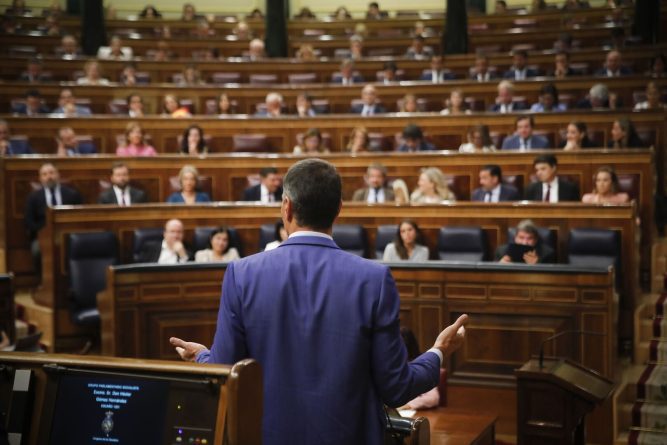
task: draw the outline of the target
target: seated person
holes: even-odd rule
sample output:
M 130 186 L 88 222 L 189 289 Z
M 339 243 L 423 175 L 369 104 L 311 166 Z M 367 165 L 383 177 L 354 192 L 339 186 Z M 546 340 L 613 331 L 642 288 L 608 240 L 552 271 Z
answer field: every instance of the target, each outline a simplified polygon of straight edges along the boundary
M 667 57 L 663 54 L 657 54 L 651 58 L 650 69 L 644 75 L 654 78 L 662 78 L 667 77 Z
M 95 146 L 92 141 L 80 141 L 74 131 L 71 127 L 63 127 L 59 129 L 56 139 L 57 147 L 56 155 L 61 156 L 73 156 L 95 154 L 97 151 Z
M 242 201 L 253 201 L 265 203 L 281 202 L 283 191 L 281 184 L 281 178 L 276 167 L 265 167 L 260 170 L 260 184 L 246 188 L 243 193 Z
M 562 112 L 567 110 L 566 104 L 559 102 L 559 96 L 557 88 L 554 84 L 549 83 L 542 86 L 540 90 L 539 101 L 531 106 L 530 110 L 532 113 L 541 112 Z
M 561 148 L 567 151 L 573 151 L 595 147 L 595 144 L 587 137 L 587 127 L 585 123 L 580 121 L 573 121 L 567 125 L 566 140 L 561 144 Z
M 140 262 L 145 263 L 172 264 L 184 263 L 190 261 L 191 255 L 183 243 L 184 231 L 183 223 L 177 219 L 172 219 L 166 222 L 163 234 L 163 241 L 146 242 L 142 248 L 140 255 Z
M 25 103 L 19 103 L 15 105 L 12 109 L 12 113 L 23 115 L 32 116 L 43 114 L 49 114 L 49 109 L 42 102 L 42 97 L 38 90 L 33 89 L 26 91 Z
M 128 109 L 128 116 L 133 118 L 144 117 L 144 104 L 142 96 L 136 93 L 132 93 L 127 97 L 126 101 Z
M 400 261 L 421 262 L 428 261 L 429 257 L 429 252 L 428 248 L 425 244 L 423 235 L 416 222 L 409 220 L 403 220 L 398 226 L 394 241 L 386 245 L 383 255 L 383 261 Z
M 632 71 L 628 68 L 622 65 L 622 57 L 620 51 L 616 50 L 612 50 L 607 53 L 605 62 L 604 67 L 595 73 L 596 76 L 603 77 L 614 77 L 627 76 L 632 74 Z
M 379 2 L 372 2 L 368 4 L 368 9 L 366 13 L 366 20 L 374 20 L 383 19 L 388 17 L 388 13 L 386 11 L 382 11 L 379 6 Z
M 352 153 L 357 153 L 366 152 L 370 150 L 370 139 L 368 131 L 365 126 L 356 126 L 352 131 L 350 135 L 349 141 L 346 147 L 346 151 Z
M 343 6 L 340 6 L 333 12 L 332 17 L 336 20 L 348 20 L 352 18 L 352 16 L 347 8 Z
M 482 54 L 478 54 L 476 57 L 474 66 L 471 70 L 471 79 L 475 80 L 479 82 L 484 82 L 492 80 L 498 76 L 493 72 L 489 71 L 489 62 L 488 57 Z
M 83 203 L 82 198 L 78 191 L 70 187 L 60 183 L 59 171 L 52 163 L 48 162 L 41 165 L 39 172 L 40 189 L 32 191 L 27 197 L 24 215 L 25 226 L 28 232 L 31 243 L 31 250 L 33 261 L 35 271 L 41 276 L 41 252 L 38 240 L 38 234 L 44 226 L 46 221 L 46 209 L 56 206 L 63 205 L 78 205 Z
M 386 186 L 387 170 L 385 166 L 379 163 L 371 163 L 367 169 L 364 179 L 368 186 L 355 191 L 352 198 L 353 201 L 372 203 L 382 203 L 394 201 L 394 193 L 392 188 Z
M 510 113 L 516 111 L 525 110 L 527 107 L 525 103 L 521 102 L 514 102 L 513 100 L 515 89 L 514 84 L 508 80 L 504 80 L 499 83 L 497 88 L 498 94 L 495 104 L 489 108 L 489 111 L 501 113 Z
M 611 97 L 608 87 L 605 84 L 599 83 L 594 85 L 590 88 L 588 96 L 576 104 L 576 109 L 586 109 L 603 110 L 612 108 Z
M 19 80 L 23 82 L 38 83 L 52 80 L 48 74 L 43 72 L 43 63 L 41 59 L 36 58 L 32 58 L 27 62 L 26 71 L 20 74 Z
M 202 79 L 201 74 L 196 65 L 192 64 L 189 64 L 183 69 L 181 78 L 179 79 L 178 86 L 184 87 L 185 86 L 195 86 L 204 85 L 205 81 Z
M 95 60 L 91 60 L 86 62 L 84 66 L 84 76 L 77 79 L 77 85 L 109 85 L 108 79 L 102 77 L 101 70 L 99 63 Z
M 229 231 L 226 227 L 222 226 L 211 232 L 209 240 L 210 248 L 197 251 L 195 254 L 194 262 L 228 262 L 240 258 L 238 250 L 234 247 L 230 247 L 230 236 Z
M 252 39 L 253 34 L 251 29 L 247 22 L 243 21 L 239 21 L 232 30 L 232 35 L 236 36 L 237 40 L 248 40 Z
M 410 203 L 410 193 L 408 189 L 407 185 L 403 179 L 398 178 L 393 180 L 391 186 L 395 197 L 394 202 L 398 205 L 405 205 Z
M 287 231 L 284 226 L 283 220 L 281 220 L 275 223 L 275 237 L 274 241 L 272 241 L 266 244 L 264 251 L 269 251 L 274 249 L 281 245 L 288 237 Z
M 219 117 L 222 117 L 234 114 L 233 109 L 232 102 L 226 93 L 221 93 L 218 98 L 217 107 L 217 113 Z
M 495 5 L 494 14 L 505 14 L 509 12 L 508 8 L 507 7 L 507 2 L 504 0 L 496 0 Z
M 125 141 L 126 145 L 117 147 L 116 152 L 117 156 L 137 157 L 150 156 L 156 156 L 157 153 L 154 147 L 146 143 L 142 127 L 136 122 L 129 122 L 126 127 L 125 134 Z
M 356 83 L 360 83 L 364 82 L 364 78 L 359 73 L 355 73 L 354 68 L 355 68 L 354 59 L 349 58 L 342 61 L 340 67 L 340 77 L 332 75 L 333 82 L 340 83 L 343 85 L 350 85 Z
M 432 55 L 430 63 L 430 69 L 423 72 L 419 80 L 432 82 L 433 83 L 442 83 L 447 80 L 451 80 L 455 78 L 454 74 L 447 70 L 443 69 L 443 65 L 442 56 L 438 55 Z
M 77 58 L 81 53 L 78 43 L 75 37 L 70 34 L 65 34 L 61 39 L 61 44 L 59 48 L 56 48 L 56 54 L 64 59 L 70 59 Z
M 322 134 L 318 128 L 312 128 L 307 130 L 302 139 L 301 143 L 297 143 L 293 150 L 293 154 L 308 154 L 310 155 L 325 154 L 330 152 L 328 148 L 323 144 Z
M 594 188 L 592 192 L 584 194 L 582 198 L 582 203 L 597 204 L 602 203 L 621 204 L 631 202 L 628 193 L 619 192 L 619 182 L 618 177 L 613 168 L 608 166 L 600 166 L 597 170 L 594 176 Z
M 663 110 L 667 108 L 667 105 L 661 102 L 661 94 L 656 82 L 652 81 L 647 84 L 645 91 L 646 93 L 646 100 L 641 102 L 637 103 L 634 108 L 635 111 L 642 110 Z
M 424 60 L 429 59 L 433 57 L 433 50 L 429 47 L 425 47 L 424 44 L 425 39 L 422 35 L 418 34 L 413 37 L 412 45 L 408 48 L 406 52 L 405 57 L 409 59 L 420 60 Z
M 193 156 L 198 156 L 206 154 L 208 150 L 205 139 L 203 129 L 197 125 L 190 125 L 183 133 L 181 140 L 181 145 L 180 150 L 181 154 L 187 154 Z
M 527 67 L 528 53 L 524 50 L 513 51 L 513 64 L 508 71 L 505 72 L 504 77 L 506 79 L 518 81 L 525 80 L 529 78 L 536 77 L 539 75 L 538 71 L 532 68 Z
M 398 67 L 394 61 L 386 61 L 383 65 L 382 76 L 382 80 L 383 84 L 391 84 L 398 81 L 397 75 Z
M 523 220 L 517 226 L 513 244 L 521 246 L 528 246 L 534 248 L 522 254 L 518 248 L 519 253 L 513 259 L 510 252 L 514 249 L 508 244 L 499 246 L 495 254 L 496 260 L 502 263 L 522 262 L 527 264 L 548 263 L 555 263 L 555 252 L 548 246 L 541 243 L 537 226 L 530 220 Z
M 98 204 L 113 204 L 123 206 L 127 206 L 139 203 L 145 203 L 148 201 L 145 192 L 129 185 L 130 181 L 130 175 L 128 166 L 121 162 L 114 162 L 111 168 L 111 172 L 110 181 L 112 186 L 100 194 L 98 200 Z
M 534 160 L 533 164 L 537 181 L 532 183 L 527 189 L 525 195 L 525 200 L 547 202 L 554 203 L 566 201 L 580 201 L 580 194 L 578 185 L 557 176 L 557 159 L 554 155 L 546 154 L 537 156 Z
M 122 39 L 118 35 L 112 36 L 109 42 L 109 46 L 101 46 L 98 50 L 97 57 L 101 59 L 124 60 L 130 60 L 133 56 L 133 52 L 131 47 L 123 46 Z
M 386 113 L 386 110 L 382 104 L 378 103 L 376 88 L 371 84 L 367 84 L 362 90 L 361 95 L 362 103 L 353 105 L 350 112 L 354 114 L 359 114 L 363 116 L 373 116 L 371 115 Z
M 554 57 L 554 70 L 549 74 L 553 77 L 560 79 L 573 76 L 579 74 L 570 67 L 570 57 L 569 52 L 563 51 L 558 51 Z
M 246 60 L 253 61 L 258 61 L 264 59 L 266 56 L 265 49 L 265 45 L 263 40 L 256 38 L 250 41 L 249 43 L 247 56 L 245 58 Z
M 349 50 L 350 52 L 350 58 L 353 60 L 359 60 L 363 58 L 363 36 L 359 34 L 354 34 L 349 38 L 350 46 Z
M 61 117 L 81 117 L 90 116 L 92 113 L 89 107 L 76 104 L 76 99 L 71 90 L 65 87 L 60 93 L 57 108 L 53 110 L 52 114 Z
M 614 121 L 611 130 L 611 137 L 608 143 L 608 148 L 622 149 L 633 148 L 639 148 L 644 147 L 645 144 L 639 136 L 632 121 L 627 118 L 619 118 Z
M 464 94 L 462 89 L 456 88 L 451 91 L 449 98 L 446 102 L 445 107 L 441 110 L 440 114 L 445 115 L 455 115 L 470 114 L 471 112 L 467 107 L 464 101 Z
M 295 56 L 296 59 L 301 62 L 313 62 L 318 60 L 315 50 L 311 44 L 301 44 L 298 50 L 296 51 Z
M 516 126 L 516 130 L 515 134 L 504 139 L 502 146 L 502 150 L 517 150 L 524 151 L 534 149 L 543 149 L 548 148 L 550 144 L 547 138 L 543 136 L 533 134 L 534 120 L 532 116 L 528 115 L 518 116 L 515 122 Z
M 421 128 L 415 124 L 407 124 L 402 133 L 403 142 L 397 149 L 397 151 L 405 152 L 424 151 L 432 151 L 436 149 L 432 144 L 424 140 L 424 136 Z
M 189 204 L 210 202 L 211 200 L 209 195 L 204 192 L 197 191 L 199 174 L 197 169 L 191 165 L 185 165 L 180 169 L 178 177 L 181 189 L 179 192 L 172 193 L 168 198 L 166 202 L 171 203 Z
M 509 185 L 502 183 L 502 171 L 499 165 L 491 164 L 482 167 L 479 173 L 479 183 L 481 187 L 474 190 L 471 197 L 471 201 L 487 202 L 517 201 L 521 199 L 520 195 L 517 189 Z
M 467 135 L 468 142 L 463 144 L 459 148 L 459 152 L 464 153 L 484 153 L 495 152 L 496 148 L 491 139 L 488 126 L 483 124 L 479 124 L 469 128 Z
M 255 116 L 260 117 L 267 117 L 271 118 L 276 117 L 280 117 L 282 113 L 283 98 L 282 95 L 276 92 L 270 92 L 266 95 L 265 102 L 265 110 L 260 110 L 255 113 Z
M 32 148 L 27 140 L 23 140 L 11 139 L 10 129 L 7 121 L 0 119 L 0 156 L 19 155 L 32 154 Z
M 181 20 L 186 22 L 193 21 L 199 18 L 201 18 L 201 15 L 197 14 L 195 7 L 192 3 L 184 3 L 182 9 L 182 15 Z
M 162 14 L 152 5 L 146 5 L 139 14 L 140 19 L 155 19 L 162 18 Z
M 119 78 L 119 83 L 125 86 L 133 86 L 137 84 L 137 79 L 136 75 L 137 69 L 135 62 L 129 62 L 124 65 Z
M 316 115 L 315 111 L 312 107 L 312 98 L 307 92 L 302 92 L 297 95 L 296 101 L 296 105 L 297 115 L 300 117 L 311 117 Z
M 413 94 L 406 94 L 400 101 L 400 106 L 399 112 L 406 113 L 412 113 L 419 112 L 418 107 L 417 97 Z
M 422 168 L 419 178 L 417 187 L 410 196 L 410 202 L 414 204 L 426 203 L 427 204 L 440 203 L 443 201 L 456 201 L 454 193 L 449 189 L 444 175 L 440 169 L 436 167 Z
M 192 117 L 192 115 L 187 107 L 181 106 L 179 100 L 175 95 L 171 94 L 166 94 L 163 99 L 163 116 L 169 116 L 175 118 L 188 118 Z

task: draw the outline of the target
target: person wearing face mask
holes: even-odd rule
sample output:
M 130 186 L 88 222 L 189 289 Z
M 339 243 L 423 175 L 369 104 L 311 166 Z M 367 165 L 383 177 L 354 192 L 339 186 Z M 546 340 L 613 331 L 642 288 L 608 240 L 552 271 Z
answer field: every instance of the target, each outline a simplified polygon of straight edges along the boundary
M 370 203 L 381 203 L 394 201 L 394 193 L 392 188 L 386 186 L 386 182 L 387 170 L 385 166 L 379 163 L 371 163 L 367 169 L 365 180 L 368 185 L 367 187 L 356 190 L 353 195 L 352 200 L 354 201 Z
M 429 249 L 425 245 L 423 235 L 416 222 L 409 220 L 404 220 L 398 225 L 396 235 L 393 241 L 386 246 L 383 255 L 383 261 L 400 261 L 421 262 L 428 261 L 429 257 Z
M 228 262 L 240 258 L 239 252 L 236 248 L 231 246 L 230 239 L 230 233 L 228 228 L 221 226 L 213 231 L 210 235 L 209 240 L 210 248 L 200 250 L 195 253 L 195 262 Z
M 592 204 L 604 203 L 619 204 L 628 203 L 630 199 L 628 194 L 619 191 L 619 180 L 613 168 L 608 166 L 603 166 L 598 168 L 594 176 L 594 187 L 592 192 L 584 194 L 582 198 L 582 202 Z
M 541 243 L 537 226 L 530 220 L 523 220 L 517 226 L 513 242 L 499 247 L 496 251 L 496 260 L 502 263 L 522 262 L 527 264 L 548 263 L 554 263 L 556 258 L 553 249 L 543 243 Z M 530 250 L 523 248 L 513 248 L 512 244 L 516 246 L 527 246 Z M 520 252 L 517 254 L 513 254 L 514 249 Z
M 147 202 L 146 194 L 141 190 L 129 185 L 130 177 L 129 169 L 126 164 L 119 162 L 115 162 L 112 166 L 110 179 L 111 187 L 101 193 L 98 199 L 98 204 L 113 204 L 123 206 Z

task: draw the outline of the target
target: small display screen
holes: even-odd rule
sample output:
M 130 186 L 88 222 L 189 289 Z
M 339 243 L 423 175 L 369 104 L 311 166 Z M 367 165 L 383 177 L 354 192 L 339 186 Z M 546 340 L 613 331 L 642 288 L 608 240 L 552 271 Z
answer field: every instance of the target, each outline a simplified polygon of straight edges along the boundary
M 165 425 L 170 387 L 169 381 L 154 381 L 145 379 L 100 377 L 92 375 L 61 375 L 59 381 L 50 439 L 50 445 L 107 444 L 164 444 Z

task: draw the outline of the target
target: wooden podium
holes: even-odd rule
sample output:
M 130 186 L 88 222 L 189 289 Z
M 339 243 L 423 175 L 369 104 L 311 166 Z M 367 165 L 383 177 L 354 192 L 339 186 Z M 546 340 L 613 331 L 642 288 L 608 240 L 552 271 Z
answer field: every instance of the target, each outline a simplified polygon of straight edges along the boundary
M 595 372 L 563 358 L 544 358 L 543 367 L 540 367 L 539 359 L 534 357 L 514 372 L 517 378 L 517 445 L 528 445 L 585 444 L 585 415 L 594 409 L 595 405 L 601 403 L 610 395 L 614 388 L 614 383 Z

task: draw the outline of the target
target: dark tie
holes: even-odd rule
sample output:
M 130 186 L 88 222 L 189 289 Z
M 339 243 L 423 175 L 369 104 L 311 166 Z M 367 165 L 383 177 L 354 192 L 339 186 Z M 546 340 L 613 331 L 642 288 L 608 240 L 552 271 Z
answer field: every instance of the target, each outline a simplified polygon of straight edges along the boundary
M 122 206 L 126 206 L 125 196 L 124 195 L 125 193 L 125 189 L 121 189 L 120 196 L 120 200 L 119 204 Z
M 546 202 L 550 202 L 550 196 L 551 188 L 550 184 L 548 185 L 547 186 L 547 190 L 543 201 Z
M 378 203 L 380 202 L 379 198 L 380 188 L 376 188 L 374 189 L 375 195 L 374 193 L 375 202 Z
M 57 206 L 56 191 L 55 187 L 51 187 L 49 188 L 50 194 L 50 202 L 47 204 L 51 207 Z

